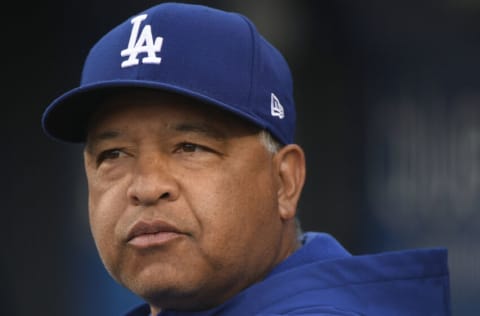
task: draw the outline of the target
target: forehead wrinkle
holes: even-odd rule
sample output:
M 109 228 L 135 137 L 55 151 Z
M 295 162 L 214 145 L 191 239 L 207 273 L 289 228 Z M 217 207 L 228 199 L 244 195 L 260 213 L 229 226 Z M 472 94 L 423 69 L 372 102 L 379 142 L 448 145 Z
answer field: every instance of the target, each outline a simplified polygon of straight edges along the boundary
M 227 137 L 226 133 L 210 125 L 205 123 L 195 122 L 182 122 L 174 124 L 168 124 L 168 128 L 172 130 L 177 132 L 181 132 L 196 133 L 205 135 L 205 136 L 219 140 L 223 140 Z

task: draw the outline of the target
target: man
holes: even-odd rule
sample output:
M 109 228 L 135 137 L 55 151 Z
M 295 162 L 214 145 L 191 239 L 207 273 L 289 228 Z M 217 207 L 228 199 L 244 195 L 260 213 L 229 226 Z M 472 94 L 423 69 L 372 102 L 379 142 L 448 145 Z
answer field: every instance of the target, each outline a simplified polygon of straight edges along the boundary
M 310 232 L 302 235 L 296 220 L 296 209 L 305 179 L 305 162 L 303 150 L 294 143 L 295 111 L 290 70 L 282 55 L 257 32 L 254 25 L 244 16 L 198 5 L 164 3 L 137 14 L 106 34 L 91 50 L 85 62 L 80 86 L 57 98 L 46 110 L 42 120 L 45 133 L 57 140 L 85 144 L 84 156 L 89 192 L 89 218 L 95 242 L 105 267 L 114 279 L 144 299 L 146 303 L 127 315 L 449 315 L 449 290 L 446 251 L 442 249 L 413 250 L 361 256 L 352 256 L 328 234 Z

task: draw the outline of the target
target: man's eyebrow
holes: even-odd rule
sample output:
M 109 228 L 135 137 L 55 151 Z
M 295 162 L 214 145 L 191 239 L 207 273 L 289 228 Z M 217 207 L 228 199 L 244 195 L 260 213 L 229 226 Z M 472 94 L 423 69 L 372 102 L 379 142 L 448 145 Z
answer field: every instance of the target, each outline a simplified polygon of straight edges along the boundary
M 178 132 L 183 132 L 198 133 L 217 140 L 223 140 L 227 138 L 226 133 L 207 124 L 200 123 L 196 123 L 184 122 L 186 123 L 181 123 L 169 125 L 169 129 Z M 93 151 L 97 144 L 103 141 L 114 139 L 120 137 L 121 135 L 120 131 L 111 130 L 107 130 L 102 132 L 93 134 L 88 137 L 85 148 L 89 152 L 93 152 Z
M 96 145 L 101 142 L 107 140 L 118 138 L 120 136 L 120 132 L 113 130 L 108 130 L 96 134 L 90 135 L 87 139 L 86 146 L 86 150 L 90 152 L 92 152 Z
M 171 129 L 178 132 L 189 132 L 203 134 L 208 137 L 210 137 L 219 140 L 223 140 L 227 137 L 226 133 L 218 129 L 217 129 L 210 125 L 201 123 L 194 123 L 187 122 L 175 124 L 170 126 Z

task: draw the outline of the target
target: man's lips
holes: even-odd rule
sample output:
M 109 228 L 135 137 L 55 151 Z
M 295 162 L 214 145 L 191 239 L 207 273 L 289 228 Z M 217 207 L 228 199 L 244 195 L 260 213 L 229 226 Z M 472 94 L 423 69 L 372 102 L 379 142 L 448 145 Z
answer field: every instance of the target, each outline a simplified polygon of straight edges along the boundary
M 155 246 L 159 246 L 164 244 L 175 238 L 179 237 L 183 235 L 176 227 L 169 224 L 165 222 L 156 220 L 158 221 L 145 222 L 147 221 L 141 221 L 135 224 L 130 230 L 127 236 L 127 243 L 133 246 L 140 248 L 146 248 Z

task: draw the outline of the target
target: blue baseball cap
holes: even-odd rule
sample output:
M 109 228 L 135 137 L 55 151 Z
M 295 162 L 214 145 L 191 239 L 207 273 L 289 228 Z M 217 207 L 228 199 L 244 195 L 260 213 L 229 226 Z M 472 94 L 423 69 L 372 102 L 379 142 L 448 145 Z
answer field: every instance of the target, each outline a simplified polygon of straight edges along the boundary
M 80 85 L 55 99 L 45 110 L 42 117 L 42 126 L 47 135 L 56 140 L 74 143 L 85 142 L 87 125 L 90 116 L 99 106 L 101 96 L 125 88 L 147 88 L 171 92 L 193 98 L 205 103 L 224 109 L 268 131 L 283 144 L 293 143 L 296 118 L 291 71 L 283 55 L 261 35 L 251 21 L 241 14 L 219 10 L 201 5 L 174 3 L 163 3 L 152 7 L 128 19 L 103 36 L 91 49 L 84 63 Z

